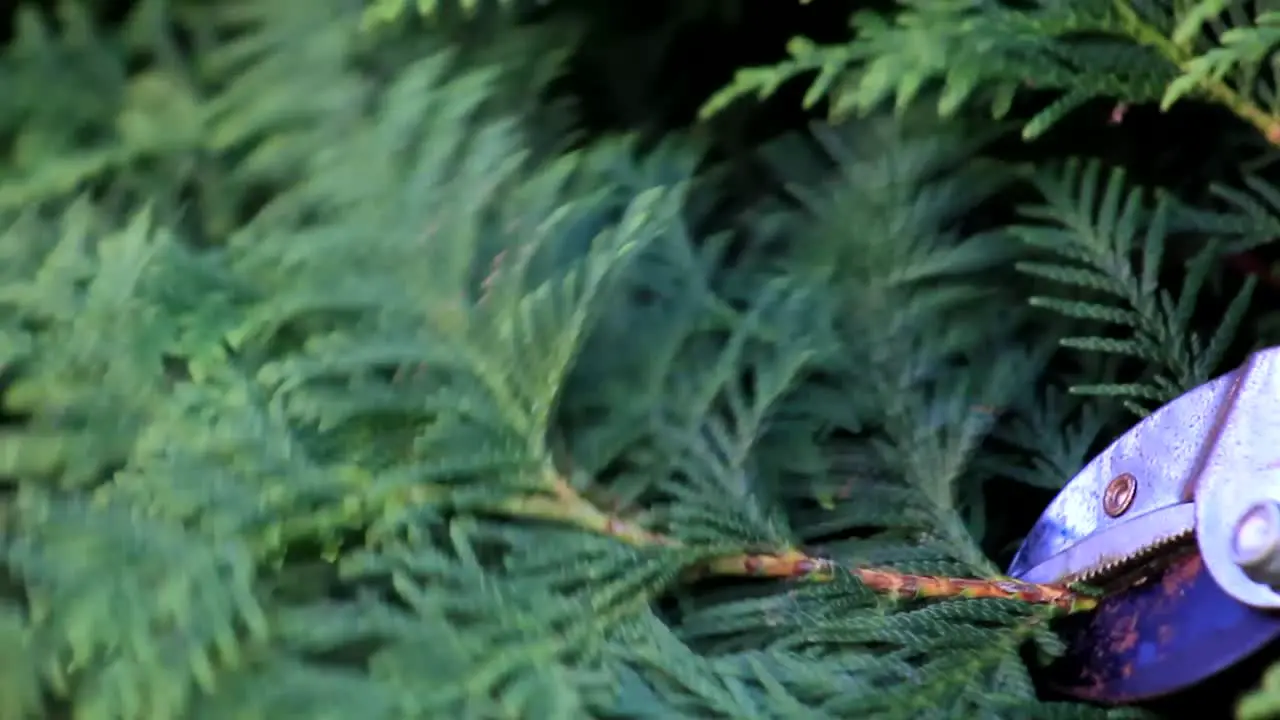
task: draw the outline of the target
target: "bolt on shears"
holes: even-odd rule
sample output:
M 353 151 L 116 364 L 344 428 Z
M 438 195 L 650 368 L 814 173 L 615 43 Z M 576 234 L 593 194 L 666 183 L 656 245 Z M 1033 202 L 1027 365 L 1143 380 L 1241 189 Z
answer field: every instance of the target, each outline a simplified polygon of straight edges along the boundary
M 1103 595 L 1096 610 L 1078 617 L 1066 631 L 1069 651 L 1053 668 L 1053 685 L 1067 695 L 1102 703 L 1140 702 L 1180 691 L 1264 651 L 1280 634 L 1280 350 L 1280 346 L 1252 354 L 1240 368 L 1190 391 L 1152 413 L 1102 452 L 1062 489 L 1035 524 L 1010 565 L 1009 576 L 1030 583 L 1082 583 L 1099 589 Z

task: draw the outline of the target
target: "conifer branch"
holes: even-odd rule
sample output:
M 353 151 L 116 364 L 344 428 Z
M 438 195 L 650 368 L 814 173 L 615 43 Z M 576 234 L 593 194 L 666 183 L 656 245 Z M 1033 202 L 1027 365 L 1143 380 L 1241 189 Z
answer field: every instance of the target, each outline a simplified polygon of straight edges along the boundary
M 959 578 L 906 574 L 889 569 L 839 565 L 830 559 L 812 556 L 793 547 L 773 551 L 721 554 L 698 562 L 687 571 L 686 578 L 692 580 L 720 577 L 768 578 L 827 583 L 842 571 L 856 578 L 869 589 L 894 599 L 927 599 L 972 598 L 1005 599 L 1050 607 L 1057 615 L 1092 611 L 1097 605 L 1097 598 L 1087 590 L 1076 585 L 1028 583 L 1005 577 L 990 579 Z M 512 516 L 554 521 L 611 537 L 634 547 L 680 548 L 684 546 L 678 539 L 649 531 L 637 523 L 603 511 L 576 491 L 564 477 L 551 473 L 548 477 L 549 493 L 522 497 L 505 504 L 503 509 Z
M 1129 0 L 1113 0 L 1113 5 L 1127 34 L 1136 42 L 1153 50 L 1196 80 L 1195 84 L 1203 94 L 1257 129 L 1268 142 L 1274 145 L 1280 145 L 1280 117 L 1268 112 L 1218 78 L 1197 73 L 1193 66 L 1196 56 L 1187 48 L 1182 46 L 1140 18 Z
M 1089 709 L 1041 701 L 1024 650 L 1062 652 L 1047 617 L 1093 607 L 1085 590 L 1011 581 L 992 564 L 984 492 L 988 438 L 1042 371 L 1022 349 L 1017 283 L 1004 283 L 1017 250 L 1003 234 L 968 235 L 972 216 L 1012 178 L 969 155 L 982 126 L 900 139 L 897 123 L 817 135 L 816 176 L 786 147 L 777 173 L 807 211 L 753 202 L 751 232 L 712 233 L 721 221 L 702 215 L 705 159 L 684 145 L 568 140 L 538 93 L 565 45 L 544 29 L 504 27 L 456 46 L 435 31 L 359 37 L 355 19 L 364 4 L 232 2 L 192 17 L 214 49 L 196 51 L 203 94 L 132 92 L 86 128 L 106 149 L 48 151 L 54 122 L 23 120 L 44 150 L 39 177 L 14 179 L 43 209 L 4 235 L 7 363 L 21 371 L 5 398 L 25 419 L 0 435 L 0 464 L 19 485 L 3 537 L 10 588 L 0 603 L 0 633 L 13 661 L 0 669 L 0 716 L 166 720 L 190 717 L 710 717 L 729 718 L 1090 717 Z M 198 202 L 181 223 L 162 192 L 208 182 L 187 174 L 196 149 L 224 178 L 189 195 L 254 199 L 242 224 Z M 99 223 L 70 215 L 46 228 L 44 203 L 89 180 L 110 199 Z M 71 81 L 73 61 L 49 52 L 12 74 L 17 97 L 45 97 L 49 66 Z M 814 511 L 847 451 L 867 464 L 866 482 Z M 154 223 L 176 231 L 109 233 L 115 217 L 154 194 Z M 1082 454 L 1025 444 L 1068 476 Z M 201 231 L 193 248 L 176 228 L 226 226 L 230 232 Z M 907 59 L 938 57 L 889 37 Z M 947 58 L 961 83 L 990 84 Z M 572 472 L 548 445 L 562 433 Z M 1029 433 L 1054 442 L 1056 420 Z

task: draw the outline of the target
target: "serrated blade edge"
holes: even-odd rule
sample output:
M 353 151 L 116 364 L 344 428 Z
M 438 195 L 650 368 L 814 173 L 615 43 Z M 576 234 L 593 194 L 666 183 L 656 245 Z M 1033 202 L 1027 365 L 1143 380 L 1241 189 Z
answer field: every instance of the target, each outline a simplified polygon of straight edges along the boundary
M 1033 583 L 1083 582 L 1121 570 L 1150 557 L 1164 548 L 1193 536 L 1195 529 L 1195 508 L 1191 502 L 1151 511 L 1101 532 L 1088 536 L 1016 577 L 1020 580 Z

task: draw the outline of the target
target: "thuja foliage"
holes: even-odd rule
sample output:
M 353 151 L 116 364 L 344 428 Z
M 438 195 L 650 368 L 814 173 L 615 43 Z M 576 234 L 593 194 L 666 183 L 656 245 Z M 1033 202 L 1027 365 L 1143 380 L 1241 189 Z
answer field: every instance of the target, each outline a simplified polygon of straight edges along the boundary
M 1157 103 L 1165 109 L 1180 101 L 1205 101 L 1221 104 L 1274 141 L 1280 141 L 1280 126 L 1276 125 L 1277 97 L 1269 61 L 1280 17 L 1268 4 L 1217 0 L 1179 0 L 1171 3 L 1124 0 L 1002 2 L 998 1 L 902 0 L 900 11 L 889 15 L 871 10 L 852 16 L 853 37 L 848 43 L 828 46 L 798 36 L 788 45 L 788 61 L 775 66 L 745 69 L 705 107 L 709 114 L 742 94 L 770 94 L 790 78 L 816 72 L 804 101 L 810 105 L 829 99 L 832 111 L 840 114 L 875 109 L 888 100 L 901 109 L 920 99 L 925 87 L 940 86 L 935 105 L 945 116 L 976 100 L 987 104 L 998 118 L 1008 113 L 1017 94 L 1032 89 L 1055 91 L 1057 97 L 1026 122 L 1022 131 L 1027 138 L 1039 136 L 1075 109 L 1098 97 L 1125 103 Z
M 1252 336 L 1251 291 L 1221 286 L 1217 257 L 1273 237 L 1275 193 L 1260 180 L 1220 192 L 1231 208 L 1195 208 L 1090 162 L 1023 169 L 985 156 L 999 128 L 959 113 L 943 122 L 919 111 L 823 124 L 759 150 L 776 191 L 722 216 L 724 186 L 695 142 L 676 134 L 659 143 L 572 136 L 572 113 L 547 91 L 581 30 L 566 19 L 519 26 L 489 5 L 417 19 L 400 6 L 371 23 L 364 3 L 142 1 L 124 23 L 100 28 L 82 5 L 67 3 L 56 21 L 25 13 L 0 65 L 6 144 L 0 172 L 4 391 L 0 718 L 976 718 L 1122 717 L 1139 714 L 1042 698 L 1032 678 L 1061 648 L 1047 607 L 1020 597 L 948 597 L 884 580 L 909 574 L 999 580 L 990 540 L 1002 531 L 983 490 L 998 480 L 1056 489 L 1099 447 L 1139 413 L 1220 371 L 1233 338 Z M 970 220 L 1014 187 L 1036 191 L 1013 223 L 976 226 Z M 1211 234 L 1174 288 L 1157 271 L 1179 257 L 1166 246 Z M 1193 329 L 1194 311 L 1216 302 L 1226 310 L 1205 335 Z
M 1240 155 L 1232 183 L 1207 182 L 1191 203 L 1165 189 L 1133 187 L 1122 168 L 1105 168 L 1098 161 L 1073 159 L 1024 169 L 1020 176 L 1041 200 L 1019 211 L 1020 219 L 1001 230 L 1023 242 L 1032 257 L 1013 261 L 1019 272 L 1046 280 L 1066 292 L 1032 294 L 1028 303 L 1055 315 L 1083 322 L 1059 338 L 1063 348 L 1136 361 L 1137 376 L 1113 364 L 1106 372 L 1091 370 L 1069 384 L 1072 395 L 1114 398 L 1139 415 L 1213 375 L 1233 342 L 1257 347 L 1275 344 L 1275 313 L 1265 302 L 1253 313 L 1256 279 L 1275 284 L 1275 270 L 1258 266 L 1233 290 L 1218 278 L 1224 259 L 1241 260 L 1254 250 L 1275 241 L 1280 195 L 1265 177 L 1273 146 L 1280 144 L 1280 109 L 1274 51 L 1280 17 L 1269 4 L 1212 0 L 1160 3 L 1119 0 L 1014 3 L 902 0 L 892 11 L 862 10 L 852 15 L 849 41 L 826 45 L 798 36 L 786 46 L 787 59 L 774 65 L 745 68 L 701 109 L 708 117 L 749 95 L 765 99 L 793 80 L 805 83 L 804 106 L 824 109 L 833 118 L 869 115 L 891 107 L 900 115 L 931 106 L 941 121 L 984 106 L 993 119 L 1012 119 L 1025 140 L 1039 138 L 1085 104 L 1101 99 L 1114 103 L 1111 121 L 1118 124 L 1131 106 L 1152 105 L 1166 112 L 1177 103 L 1197 103 L 1222 109 L 1257 136 Z M 1238 706 L 1239 718 L 1280 717 L 1275 669 Z M 1192 320 L 1210 285 L 1229 293 L 1216 303 L 1206 332 Z M 1172 286 L 1168 267 L 1170 254 L 1185 259 Z M 1037 104 L 1030 116 L 1011 113 L 1020 99 Z M 1060 423 L 1051 430 L 1041 425 L 1042 438 L 1062 432 Z

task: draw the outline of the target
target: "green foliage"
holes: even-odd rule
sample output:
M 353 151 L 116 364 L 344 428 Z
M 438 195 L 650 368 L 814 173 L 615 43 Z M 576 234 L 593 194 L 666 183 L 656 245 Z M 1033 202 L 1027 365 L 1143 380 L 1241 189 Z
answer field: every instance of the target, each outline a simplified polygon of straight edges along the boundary
M 1264 675 L 1259 689 L 1244 698 L 1239 704 L 1237 710 L 1237 719 L 1242 720 L 1269 720 L 1280 715 L 1280 687 L 1277 682 L 1280 678 L 1280 666 L 1273 666 Z
M 1091 163 L 1029 173 L 983 154 L 1002 129 L 960 111 L 974 87 L 1012 88 L 1012 63 L 1036 63 L 1063 88 L 1157 101 L 1174 76 L 1151 52 L 1115 42 L 1086 71 L 1047 38 L 1127 19 L 1102 5 L 1018 11 L 919 3 L 896 25 L 871 19 L 844 57 L 867 69 L 836 104 L 870 110 L 882 95 L 898 93 L 903 111 L 781 137 L 750 158 L 773 175 L 766 197 L 736 202 L 724 223 L 725 174 L 709 171 L 706 150 L 677 132 L 659 143 L 572 134 L 572 115 L 549 89 L 585 32 L 564 15 L 522 25 L 495 5 L 420 3 L 414 19 L 404 3 L 197 3 L 143 0 L 122 24 L 99 28 L 82 5 L 67 3 L 57 24 L 27 13 L 0 66 L 13 98 L 0 113 L 0 295 L 5 424 L 0 432 L 0 643 L 0 718 L 139 718 L 1102 718 L 1140 714 L 1040 699 L 1032 676 L 1063 648 L 1044 612 L 1025 601 L 957 598 L 899 599 L 876 595 L 850 567 L 991 579 L 1001 573 L 992 549 L 1014 538 L 987 500 L 997 482 L 1057 489 L 1117 430 L 1115 399 L 1156 403 L 1219 372 L 1238 331 L 1253 332 L 1250 291 L 1220 293 L 1217 259 L 1275 238 L 1280 197 L 1260 176 L 1205 208 L 1142 192 Z M 700 576 L 711 561 L 818 546 L 842 567 L 831 582 Z M 945 66 L 959 73 L 940 103 L 955 115 L 947 124 L 906 105 Z M 974 222 L 1007 193 L 1037 191 L 1017 222 Z M 1216 332 L 1202 341 L 1190 317 L 1216 299 L 1229 298 Z M 1191 245 L 1193 260 L 1176 295 L 1160 278 Z M 955 61 L 977 32 L 1011 44 Z M 1142 58 L 1111 86 L 1087 78 Z M 1184 12 L 1178 42 L 1203 25 Z
M 1083 351 L 1107 353 L 1138 360 L 1151 371 L 1143 382 L 1118 385 L 1076 386 L 1074 392 L 1122 397 L 1139 416 L 1146 413 L 1139 401 L 1160 405 L 1214 377 L 1249 305 L 1257 278 L 1248 277 L 1225 310 L 1213 335 L 1205 343 L 1191 324 L 1205 281 L 1222 255 L 1213 244 L 1205 245 L 1185 266 L 1180 294 L 1176 297 L 1164 289 L 1161 279 L 1173 201 L 1163 196 L 1148 204 L 1141 189 L 1126 187 L 1124 172 L 1114 169 L 1104 182 L 1098 162 L 1069 164 L 1064 172 L 1039 172 L 1032 180 L 1045 204 L 1024 209 L 1023 215 L 1042 224 L 1010 228 L 1024 243 L 1047 255 L 1046 260 L 1027 260 L 1017 264 L 1022 272 L 1082 290 L 1084 296 L 1067 299 L 1039 296 L 1031 297 L 1031 304 L 1077 319 L 1120 328 L 1123 335 L 1064 337 L 1062 344 Z
M 369 29 L 399 22 L 412 14 L 423 17 L 436 19 L 443 15 L 457 15 L 463 17 L 473 17 L 484 10 L 492 8 L 508 9 L 517 4 L 514 0 L 498 0 L 494 3 L 483 0 L 458 0 L 441 2 L 440 0 L 372 0 L 365 9 L 362 20 L 364 28 Z
M 820 45 L 802 36 L 787 44 L 788 59 L 778 64 L 743 69 L 703 107 L 703 115 L 712 115 L 744 96 L 768 97 L 792 80 L 811 75 L 804 103 L 809 107 L 825 101 L 834 116 L 872 112 L 890 100 L 899 111 L 922 99 L 922 94 L 937 88 L 936 109 L 947 118 L 975 101 L 988 104 L 994 117 L 1005 117 L 1019 94 L 1051 92 L 1053 99 L 1022 125 L 1025 139 L 1038 138 L 1072 112 L 1093 99 L 1104 98 L 1123 104 L 1158 103 L 1166 109 L 1183 97 L 1223 105 L 1275 141 L 1280 139 L 1276 85 L 1267 72 L 1275 42 L 1277 14 L 1231 0 L 1202 0 L 1155 4 L 1141 0 L 1088 0 L 1068 3 L 1043 0 L 1026 3 L 905 0 L 891 17 L 875 11 L 858 11 L 852 18 L 853 36 L 846 44 Z
M 1200 94 L 1221 101 L 1232 99 L 1239 93 L 1244 103 L 1256 102 L 1271 116 L 1280 110 L 1275 79 L 1264 72 L 1276 41 L 1280 14 L 1260 7 L 1253 18 L 1242 3 L 1219 0 L 1204 0 L 1190 5 L 1179 17 L 1171 39 L 1170 55 L 1177 58 L 1182 72 L 1166 90 L 1160 105 L 1165 109 L 1184 96 Z

